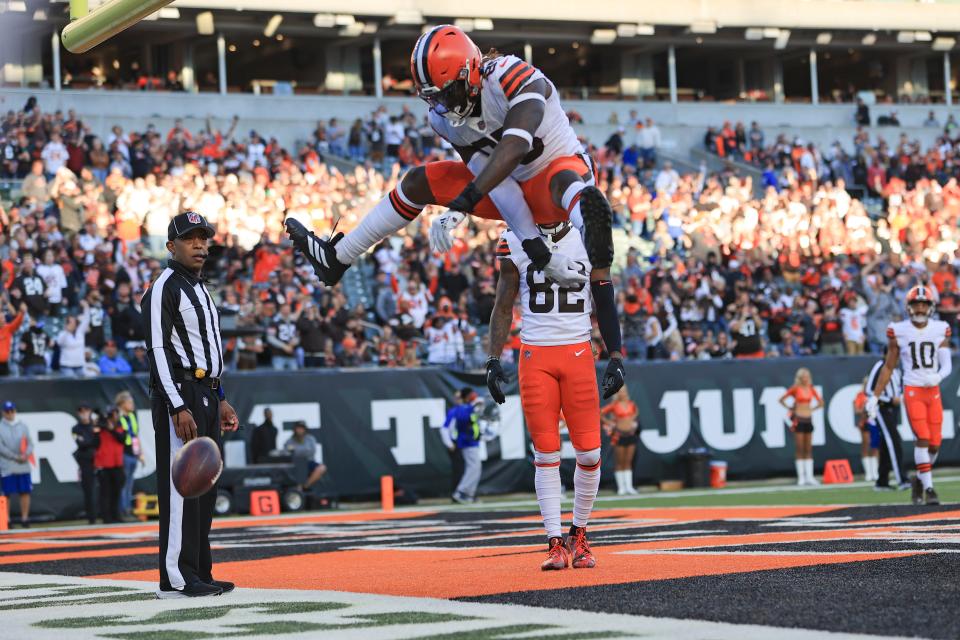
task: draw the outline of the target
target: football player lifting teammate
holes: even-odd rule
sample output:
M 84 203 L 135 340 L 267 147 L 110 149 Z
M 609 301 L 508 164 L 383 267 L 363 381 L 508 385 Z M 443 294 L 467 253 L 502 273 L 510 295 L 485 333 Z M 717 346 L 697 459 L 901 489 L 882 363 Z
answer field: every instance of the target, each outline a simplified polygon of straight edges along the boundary
M 903 397 L 908 418 L 915 436 L 915 453 L 916 475 L 913 480 L 912 501 L 917 504 L 937 505 L 939 500 L 933 485 L 932 467 L 936 460 L 942 438 L 943 409 L 939 385 L 950 374 L 952 367 L 949 345 L 951 333 L 948 323 L 931 319 L 937 300 L 936 290 L 926 285 L 917 285 L 908 292 L 906 298 L 909 320 L 891 323 L 887 329 L 888 351 L 875 386 L 867 400 L 866 409 L 871 420 L 876 419 L 879 398 L 899 361 L 903 374 Z
M 597 292 L 609 286 L 609 268 L 593 269 L 580 234 L 566 221 L 542 229 L 546 242 L 575 261 L 584 274 L 591 274 L 591 290 L 580 284 L 565 288 L 545 278 L 526 254 L 519 237 L 511 231 L 504 232 L 497 250 L 501 268 L 490 325 L 487 385 L 497 403 L 506 401 L 500 383 L 507 381 L 499 360 L 512 326 L 514 301 L 520 293 L 522 314 L 519 383 L 523 413 L 535 448 L 535 488 L 548 539 L 548 557 L 540 567 L 545 570 L 594 567 L 596 562 L 587 540 L 586 527 L 600 481 L 600 409 L 591 339 L 591 310 L 595 304 L 602 338 L 611 357 L 602 383 L 605 399 L 616 393 L 624 384 L 620 330 L 615 305 Z M 576 455 L 573 522 L 566 540 L 562 537 L 559 421 L 562 411 Z
M 463 160 L 431 162 L 408 171 L 394 190 L 376 205 L 352 231 L 345 235 L 339 233 L 328 240 L 320 239 L 294 218 L 285 220 L 287 234 L 312 265 L 320 280 L 330 286 L 336 284 L 350 265 L 368 249 L 414 220 L 426 205 L 440 204 L 450 209 L 431 226 L 431 247 L 440 252 L 452 247 L 451 231 L 470 213 L 483 218 L 506 221 L 533 268 L 563 287 L 586 284 L 587 277 L 568 255 L 550 251 L 536 226 L 570 220 L 582 231 L 591 261 L 597 266 L 610 266 L 613 254 L 611 237 L 612 209 L 594 183 L 594 167 L 571 128 L 554 85 L 540 71 L 514 56 L 483 55 L 462 29 L 441 24 L 419 37 L 411 57 L 411 72 L 418 95 L 429 105 L 429 122 L 435 131 L 454 146 Z

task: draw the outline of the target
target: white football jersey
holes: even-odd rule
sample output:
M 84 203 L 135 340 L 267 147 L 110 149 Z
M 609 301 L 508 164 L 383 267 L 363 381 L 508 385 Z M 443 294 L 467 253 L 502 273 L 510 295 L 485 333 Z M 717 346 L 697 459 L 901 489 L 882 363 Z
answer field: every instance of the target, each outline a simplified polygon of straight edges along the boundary
M 592 296 L 589 287 L 586 283 L 573 288 L 561 288 L 556 283 L 547 280 L 542 271 L 537 271 L 523 249 L 519 238 L 509 230 L 502 234 L 497 250 L 498 259 L 508 259 L 514 263 L 519 272 L 521 305 L 522 309 L 520 335 L 523 343 L 538 346 L 570 345 L 589 341 L 591 337 Z M 580 234 L 572 228 L 550 248 L 584 266 L 585 273 L 589 274 L 592 268 Z
M 910 320 L 891 323 L 887 330 L 888 337 L 895 338 L 900 350 L 900 364 L 902 369 L 904 386 L 925 387 L 938 386 L 939 368 L 938 349 L 951 334 L 950 326 L 945 322 L 931 319 L 922 327 L 915 326 Z
M 428 115 L 430 124 L 439 135 L 457 147 L 468 147 L 488 157 L 500 140 L 506 115 L 524 87 L 531 82 L 543 78 L 552 89 L 550 97 L 546 101 L 543 120 L 535 132 L 532 148 L 510 176 L 519 182 L 524 182 L 534 177 L 555 159 L 575 155 L 584 156 L 587 168 L 592 169 L 593 165 L 583 152 L 583 148 L 571 126 L 567 116 L 561 105 L 557 89 L 539 70 L 515 56 L 507 55 L 487 61 L 482 68 L 483 81 L 481 95 L 482 117 L 470 117 L 462 126 L 454 126 L 442 116 L 436 114 L 431 110 Z

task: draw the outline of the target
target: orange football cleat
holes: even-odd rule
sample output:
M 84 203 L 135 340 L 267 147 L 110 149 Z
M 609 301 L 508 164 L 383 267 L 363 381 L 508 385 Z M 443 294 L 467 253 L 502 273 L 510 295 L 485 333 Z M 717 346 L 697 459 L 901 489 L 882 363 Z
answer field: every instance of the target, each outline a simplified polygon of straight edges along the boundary
M 543 571 L 565 569 L 568 565 L 568 554 L 561 537 L 554 537 L 549 539 L 549 549 L 547 559 L 542 563 L 541 568 Z
M 571 557 L 571 566 L 574 568 L 593 568 L 596 564 L 596 560 L 591 550 L 587 539 L 585 527 L 572 527 L 570 533 L 567 538 L 567 548 Z

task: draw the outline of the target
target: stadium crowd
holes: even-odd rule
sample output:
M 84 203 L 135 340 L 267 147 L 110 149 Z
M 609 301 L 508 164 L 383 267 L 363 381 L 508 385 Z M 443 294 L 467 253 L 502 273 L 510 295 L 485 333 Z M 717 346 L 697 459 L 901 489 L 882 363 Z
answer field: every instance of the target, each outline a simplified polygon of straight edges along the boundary
M 254 130 L 238 136 L 238 119 L 192 131 L 179 122 L 166 132 L 148 124 L 143 131 L 126 132 L 117 126 L 102 140 L 72 111 L 46 114 L 32 98 L 21 111 L 7 113 L 0 124 L 0 179 L 22 179 L 19 198 L 0 214 L 0 257 L 5 317 L 0 328 L 0 370 L 6 373 L 86 375 L 146 370 L 138 300 L 162 267 L 168 220 L 182 210 L 196 210 L 218 228 L 217 245 L 205 273 L 221 301 L 228 360 L 236 369 L 344 366 L 414 366 L 423 363 L 470 367 L 482 363 L 483 338 L 494 300 L 497 265 L 493 254 L 500 226 L 472 218 L 450 255 L 432 256 L 426 239 L 430 219 L 440 210 L 428 211 L 396 238 L 383 242 L 357 271 L 361 276 L 329 290 L 317 287 L 310 267 L 297 258 L 282 233 L 282 218 L 293 215 L 321 233 L 349 229 L 395 185 L 404 168 L 453 153 L 413 112 L 389 115 L 384 107 L 349 124 L 332 119 L 318 123 L 309 140 L 293 152 Z M 686 359 L 852 353 L 883 348 L 885 324 L 903 314 L 903 297 L 913 282 L 931 280 L 941 293 L 940 316 L 954 324 L 960 308 L 956 282 L 960 188 L 952 176 L 956 151 L 947 128 L 942 147 L 923 151 L 902 140 L 896 147 L 863 138 L 849 165 L 813 150 L 815 165 L 782 140 L 769 147 L 752 129 L 728 150 L 752 161 L 773 163 L 774 177 L 759 198 L 751 181 L 731 174 L 682 174 L 655 159 L 660 134 L 653 122 L 630 115 L 645 133 L 628 140 L 618 131 L 600 148 L 584 143 L 601 168 L 600 184 L 617 213 L 621 318 L 628 357 Z M 876 221 L 844 188 L 863 158 L 878 159 L 866 169 L 885 207 Z M 361 162 L 345 174 L 324 161 L 332 155 Z M 726 126 L 713 143 L 726 144 Z M 516 336 L 505 357 L 520 346 Z

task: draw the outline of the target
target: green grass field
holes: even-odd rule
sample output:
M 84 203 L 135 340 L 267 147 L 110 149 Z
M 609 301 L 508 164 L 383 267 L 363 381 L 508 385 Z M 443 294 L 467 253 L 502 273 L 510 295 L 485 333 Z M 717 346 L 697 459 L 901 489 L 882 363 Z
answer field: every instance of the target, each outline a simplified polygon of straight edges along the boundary
M 760 488 L 732 488 L 708 493 L 703 491 L 682 491 L 674 493 L 660 493 L 640 496 L 631 500 L 617 500 L 615 504 L 628 507 L 709 506 L 764 506 L 787 505 L 859 505 L 882 504 L 909 504 L 911 491 L 875 492 L 872 487 L 861 483 L 856 485 L 826 486 L 807 488 L 771 488 L 767 490 Z M 942 503 L 960 502 L 960 477 L 942 478 L 936 486 Z M 612 506 L 614 500 L 608 500 L 606 506 Z
M 640 495 L 633 498 L 619 497 L 606 490 L 601 490 L 597 500 L 597 507 L 614 508 L 646 508 L 669 507 L 811 505 L 843 505 L 910 504 L 910 491 L 876 492 L 871 484 L 860 482 L 844 485 L 823 485 L 815 487 L 800 487 L 783 480 L 767 481 L 745 481 L 732 483 L 723 489 L 691 489 L 676 491 L 663 491 L 650 487 L 639 487 Z M 495 496 L 483 497 L 481 503 L 460 508 L 468 509 L 515 509 L 519 507 L 536 508 L 536 502 L 530 494 L 513 494 L 508 496 Z M 960 470 L 943 470 L 935 476 L 936 487 L 942 503 L 960 503 Z M 447 501 L 425 500 L 422 506 L 445 505 Z M 565 505 L 572 501 L 572 491 L 568 488 L 565 498 Z

